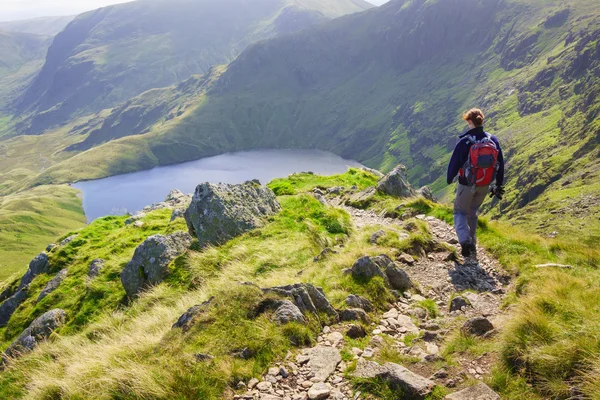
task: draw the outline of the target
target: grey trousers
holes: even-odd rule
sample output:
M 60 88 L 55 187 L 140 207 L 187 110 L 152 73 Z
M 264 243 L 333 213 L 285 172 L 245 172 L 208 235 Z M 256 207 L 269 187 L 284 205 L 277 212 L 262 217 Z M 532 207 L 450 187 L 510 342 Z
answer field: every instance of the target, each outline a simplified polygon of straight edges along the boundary
M 458 238 L 459 243 L 476 243 L 476 231 L 478 223 L 478 211 L 489 191 L 489 186 L 471 187 L 458 184 L 454 206 L 454 223 Z

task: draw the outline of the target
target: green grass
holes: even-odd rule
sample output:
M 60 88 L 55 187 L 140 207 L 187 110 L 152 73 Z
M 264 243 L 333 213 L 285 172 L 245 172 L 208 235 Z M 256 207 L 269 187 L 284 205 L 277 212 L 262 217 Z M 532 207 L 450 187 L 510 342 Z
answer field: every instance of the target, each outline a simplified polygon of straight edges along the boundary
M 12 275 L 24 273 L 30 260 L 67 231 L 85 226 L 85 218 L 80 200 L 77 191 L 66 186 L 41 186 L 33 189 L 4 197 L 0 197 L 0 281 L 4 281 Z
M 294 174 L 286 178 L 275 179 L 267 185 L 277 196 L 286 195 L 294 195 L 303 192 L 307 192 L 317 188 L 325 190 L 337 186 L 344 186 L 347 190 L 356 185 L 358 190 L 362 190 L 377 183 L 378 178 L 371 173 L 357 169 L 351 168 L 348 172 L 343 174 L 330 176 L 321 176 L 308 173 L 300 173 Z

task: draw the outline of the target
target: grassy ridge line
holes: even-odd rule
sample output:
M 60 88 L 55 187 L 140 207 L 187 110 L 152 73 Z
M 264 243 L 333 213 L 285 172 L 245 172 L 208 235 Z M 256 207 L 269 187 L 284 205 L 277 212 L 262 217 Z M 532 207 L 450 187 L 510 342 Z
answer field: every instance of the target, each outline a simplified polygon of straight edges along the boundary
M 30 260 L 58 237 L 70 230 L 83 227 L 86 221 L 78 191 L 67 186 L 61 185 L 59 186 L 41 186 L 22 192 L 0 198 L 0 281 L 4 280 L 13 274 L 23 272 Z

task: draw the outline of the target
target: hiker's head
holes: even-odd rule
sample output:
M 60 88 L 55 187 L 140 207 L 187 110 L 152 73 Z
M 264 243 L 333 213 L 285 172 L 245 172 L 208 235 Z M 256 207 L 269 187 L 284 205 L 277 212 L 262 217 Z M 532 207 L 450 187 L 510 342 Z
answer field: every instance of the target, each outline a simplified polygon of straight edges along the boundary
M 472 129 L 478 127 L 482 127 L 484 123 L 485 119 L 485 117 L 483 113 L 480 109 L 476 108 L 473 108 L 463 114 L 463 119 L 468 123 L 470 128 Z

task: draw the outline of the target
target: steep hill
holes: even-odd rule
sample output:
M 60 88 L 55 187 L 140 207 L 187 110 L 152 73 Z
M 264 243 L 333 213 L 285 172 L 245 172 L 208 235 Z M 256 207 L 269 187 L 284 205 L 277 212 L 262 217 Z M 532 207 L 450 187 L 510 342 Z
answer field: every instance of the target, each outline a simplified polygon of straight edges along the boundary
M 69 22 L 73 20 L 75 16 L 58 16 L 56 17 L 43 17 L 17 21 L 0 22 L 0 30 L 5 31 L 12 32 L 27 33 L 46 36 L 53 36 L 57 34 L 65 28 Z
M 142 0 L 108 7 L 80 15 L 62 32 L 58 34 L 48 52 L 46 63 L 37 78 L 18 102 L 18 112 L 25 120 L 17 129 L 23 133 L 39 133 L 52 126 L 66 122 L 73 117 L 111 107 L 146 90 L 170 85 L 186 79 L 193 74 L 203 73 L 211 66 L 228 63 L 250 44 L 263 39 L 293 32 L 338 16 L 367 9 L 371 6 L 362 0 L 260 0 L 251 2 L 240 0 Z
M 500 137 L 509 160 L 507 198 L 488 207 L 493 216 L 503 215 L 545 233 L 569 236 L 582 230 L 589 243 L 596 243 L 600 236 L 598 186 L 600 170 L 598 161 L 599 121 L 600 7 L 596 1 L 548 1 L 524 0 L 505 2 L 494 0 L 403 1 L 397 0 L 375 9 L 347 16 L 302 32 L 254 44 L 227 67 L 189 111 L 165 123 L 164 115 L 145 135 L 120 139 L 80 154 L 47 170 L 37 183 L 67 182 L 183 161 L 233 150 L 276 147 L 318 147 L 387 170 L 400 161 L 409 167 L 411 182 L 431 185 L 441 196 L 447 193 L 444 177 L 447 158 L 464 124 L 460 119 L 461 112 L 475 105 L 484 108 L 488 116 L 488 129 Z M 86 149 L 91 141 L 98 144 L 112 138 L 106 133 L 103 139 L 88 139 L 70 149 Z M 546 222 L 552 214 L 563 216 Z M 109 163 L 104 161 L 107 153 L 112 154 Z

